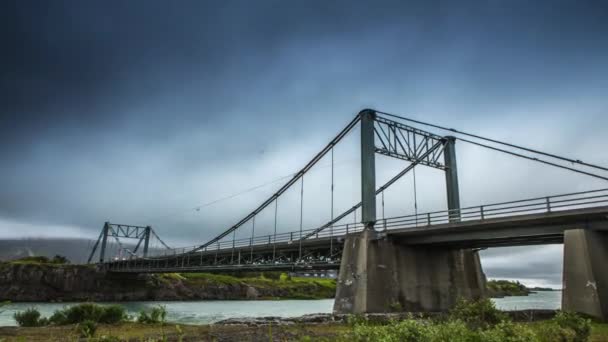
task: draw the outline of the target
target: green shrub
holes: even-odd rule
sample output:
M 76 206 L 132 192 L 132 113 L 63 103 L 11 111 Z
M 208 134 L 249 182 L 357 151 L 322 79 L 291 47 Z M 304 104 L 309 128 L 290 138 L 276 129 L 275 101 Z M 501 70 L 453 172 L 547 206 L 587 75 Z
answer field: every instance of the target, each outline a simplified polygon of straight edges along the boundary
M 57 325 L 64 325 L 69 324 L 67 321 L 66 311 L 65 309 L 63 310 L 56 310 L 51 316 L 48 320 L 50 324 Z
M 167 312 L 165 306 L 158 305 L 160 306 L 153 307 L 149 314 L 145 310 L 141 310 L 137 319 L 137 322 L 144 324 L 160 324 L 158 323 L 164 324 Z
M 85 338 L 89 338 L 94 336 L 96 331 L 97 327 L 95 322 L 91 320 L 84 320 L 76 326 L 76 330 L 79 336 Z
M 508 320 L 508 316 L 496 308 L 494 303 L 489 298 L 472 301 L 459 300 L 455 306 L 450 312 L 449 319 L 452 320 L 459 320 L 463 322 L 471 329 L 486 329 L 499 323 Z
M 59 255 L 55 255 L 50 261 L 51 263 L 58 264 L 68 264 L 71 262 L 65 256 Z
M 103 308 L 103 313 L 99 319 L 99 323 L 114 324 L 127 320 L 127 315 L 126 311 L 123 306 L 119 305 L 109 305 L 104 307 Z
M 512 322 L 504 321 L 487 330 L 480 332 L 481 341 L 488 342 L 534 342 L 539 341 L 536 334 L 529 326 L 522 324 L 517 324 Z
M 279 279 L 282 283 L 283 282 L 291 281 L 291 276 L 289 274 L 285 273 L 281 273 L 279 277 Z
M 541 328 L 542 332 L 542 340 L 547 341 L 551 340 L 555 341 L 574 342 L 583 342 L 588 340 L 591 333 L 591 320 L 584 318 L 576 313 L 564 311 L 559 311 L 555 317 Z
M 460 320 L 453 320 L 445 322 L 429 325 L 428 332 L 423 341 L 438 342 L 450 341 L 451 342 L 476 342 L 481 340 L 477 331 L 472 330 L 467 327 L 466 323 Z
M 429 333 L 429 325 L 419 321 L 409 319 L 407 320 L 390 322 L 389 324 L 383 325 L 375 325 L 356 323 L 353 328 L 353 336 L 355 341 L 405 341 L 407 342 L 428 341 Z
M 103 307 L 99 305 L 91 303 L 82 303 L 65 309 L 66 322 L 63 324 L 71 324 L 80 323 L 88 320 L 95 322 L 99 322 L 104 312 Z
M 29 308 L 24 311 L 20 312 L 16 312 L 13 316 L 19 326 L 26 327 L 34 327 L 39 326 L 46 322 L 40 320 L 41 313 L 35 308 Z
M 53 315 L 49 318 L 49 322 L 56 325 L 63 325 L 80 323 L 88 320 L 99 323 L 114 324 L 127 320 L 128 318 L 126 311 L 121 305 L 101 305 L 90 303 L 83 303 L 70 307 L 55 311 Z
M 536 325 L 535 330 L 537 336 L 541 342 L 571 342 L 575 341 L 576 335 L 574 331 L 569 329 L 564 329 L 559 326 L 553 321 L 547 321 Z

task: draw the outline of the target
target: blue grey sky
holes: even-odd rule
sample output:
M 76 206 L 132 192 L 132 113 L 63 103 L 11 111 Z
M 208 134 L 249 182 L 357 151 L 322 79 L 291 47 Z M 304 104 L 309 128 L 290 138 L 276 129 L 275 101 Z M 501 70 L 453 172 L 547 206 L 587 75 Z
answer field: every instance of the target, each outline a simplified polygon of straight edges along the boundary
M 600 164 L 606 164 L 605 131 L 608 126 L 608 7 L 604 1 L 258 1 L 182 1 L 3 1 L 0 6 L 2 47 L 0 58 L 0 237 L 43 236 L 95 237 L 104 221 L 151 225 L 173 245 L 200 243 L 229 227 L 280 186 L 280 179 L 298 170 L 362 109 L 369 107 L 461 129 Z M 461 145 L 457 146 L 463 206 L 604 187 L 599 181 Z M 336 149 L 336 212 L 359 201 L 356 132 Z M 328 220 L 328 159 L 306 180 L 306 227 Z M 420 211 L 445 208 L 443 177 L 437 170 L 418 170 L 418 207 Z M 560 248 L 550 246 L 532 249 L 490 251 L 485 260 L 498 268 L 507 256 L 542 252 L 550 266 L 536 265 L 530 273 L 561 263 Z M 387 211 L 393 215 L 413 212 L 412 179 L 401 180 L 392 193 L 387 193 Z M 286 231 L 298 220 L 298 196 L 287 194 L 280 216 Z M 379 158 L 379 183 L 397 172 L 404 164 Z M 259 189 L 207 206 L 200 206 L 269 182 Z M 539 277 L 554 284 L 560 281 L 558 275 Z

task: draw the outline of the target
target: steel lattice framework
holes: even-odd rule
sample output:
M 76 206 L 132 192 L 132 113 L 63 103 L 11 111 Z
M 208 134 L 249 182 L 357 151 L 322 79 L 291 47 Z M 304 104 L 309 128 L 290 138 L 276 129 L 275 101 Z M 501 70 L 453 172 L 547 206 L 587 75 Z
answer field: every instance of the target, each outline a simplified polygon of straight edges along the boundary
M 374 131 L 380 146 L 376 146 L 375 151 L 380 154 L 440 169 L 446 169 L 445 165 L 440 160 L 443 154 L 443 148 L 446 138 L 394 121 L 376 115 L 375 120 Z M 442 148 L 435 148 L 439 144 Z
M 152 235 L 167 249 L 171 248 L 161 239 L 158 236 L 150 226 L 139 226 L 123 224 L 116 224 L 108 222 L 105 222 L 100 234 L 92 249 L 87 262 L 91 262 L 99 245 L 101 245 L 100 248 L 99 258 L 100 262 L 104 261 L 107 242 L 109 237 L 114 238 L 121 249 L 133 256 L 137 256 L 137 252 L 143 241 L 143 256 L 147 258 L 150 239 Z M 134 249 L 132 250 L 123 246 L 120 238 L 135 239 L 138 241 Z

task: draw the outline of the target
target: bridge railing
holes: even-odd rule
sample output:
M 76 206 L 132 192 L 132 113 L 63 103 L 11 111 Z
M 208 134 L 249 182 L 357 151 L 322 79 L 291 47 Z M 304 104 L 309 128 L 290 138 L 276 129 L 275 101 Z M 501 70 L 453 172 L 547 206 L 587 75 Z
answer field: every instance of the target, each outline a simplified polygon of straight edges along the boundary
M 307 230 L 287 232 L 274 234 L 268 234 L 264 235 L 225 241 L 221 241 L 199 250 L 199 245 L 182 247 L 166 250 L 160 250 L 151 252 L 148 257 L 170 257 L 181 254 L 207 252 L 223 251 L 234 249 L 239 249 L 264 246 L 271 246 L 284 243 L 291 244 L 299 244 L 301 240 L 307 241 L 301 238 L 306 236 L 318 228 L 312 228 Z M 362 230 L 364 226 L 361 222 L 336 225 L 315 233 L 314 238 L 338 238 L 348 234 L 358 232 Z
M 377 230 L 385 230 L 430 226 L 452 222 L 483 220 L 528 214 L 539 214 L 574 209 L 608 205 L 608 189 L 595 190 L 513 201 L 472 206 L 454 210 L 437 211 L 410 215 L 379 219 L 375 226 Z M 176 255 L 215 252 L 222 252 L 247 248 L 251 249 L 266 246 L 271 247 L 278 244 L 299 244 L 301 239 L 318 228 L 306 229 L 306 230 L 264 235 L 225 241 L 220 241 L 203 249 L 199 249 L 199 245 L 166 250 L 160 250 L 152 251 L 149 257 L 156 258 L 170 258 Z M 340 239 L 348 234 L 361 231 L 365 226 L 361 223 L 338 224 L 316 233 L 310 238 Z
M 608 189 L 596 190 L 534 198 L 529 199 L 473 206 L 452 210 L 438 211 L 418 214 L 395 217 L 378 220 L 376 224 L 376 229 L 396 229 L 412 227 L 428 226 L 452 222 L 465 221 L 485 220 L 503 217 L 530 214 L 540 214 L 573 209 L 584 208 L 608 205 Z

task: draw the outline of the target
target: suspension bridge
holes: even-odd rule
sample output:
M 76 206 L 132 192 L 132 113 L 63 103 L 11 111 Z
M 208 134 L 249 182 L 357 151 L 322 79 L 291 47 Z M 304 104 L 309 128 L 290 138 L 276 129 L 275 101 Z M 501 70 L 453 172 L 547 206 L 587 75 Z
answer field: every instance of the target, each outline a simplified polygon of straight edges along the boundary
M 455 146 L 457 141 L 606 181 L 607 168 L 509 143 L 384 112 L 366 109 L 362 111 L 298 172 L 254 210 L 218 235 L 204 243 L 188 247 L 170 248 L 151 227 L 106 222 L 90 254 L 89 262 L 96 260 L 106 271 L 120 273 L 208 272 L 340 270 L 334 310 L 338 312 L 384 312 L 396 302 L 409 311 L 439 311 L 449 309 L 458 297 L 477 298 L 484 296 L 485 282 L 477 250 L 490 247 L 564 243 L 564 280 L 563 307 L 606 319 L 608 315 L 608 272 L 604 271 L 608 256 L 608 189 L 599 189 L 461 207 Z M 442 170 L 445 174 L 447 210 L 388 217 L 384 215 L 384 192 L 405 175 L 422 166 Z M 334 216 L 334 149 L 357 124 L 360 129 L 361 201 Z M 326 155 L 331 156 L 331 217 L 326 223 L 309 229 L 303 228 L 303 196 L 305 175 Z M 287 231 L 277 231 L 277 214 L 279 199 L 291 188 L 299 189 L 300 199 L 299 226 Z M 407 161 L 408 165 L 379 187 L 376 183 L 376 154 Z M 273 233 L 256 235 L 256 217 L 265 210 L 274 212 Z M 106 246 L 113 239 L 118 247 L 113 256 L 106 254 Z M 429 127 L 450 134 L 445 136 L 412 125 Z M 237 231 L 251 232 L 247 238 L 236 238 Z M 123 243 L 124 238 L 137 240 L 135 247 Z

